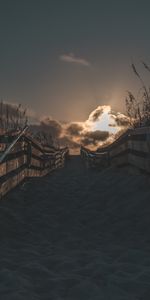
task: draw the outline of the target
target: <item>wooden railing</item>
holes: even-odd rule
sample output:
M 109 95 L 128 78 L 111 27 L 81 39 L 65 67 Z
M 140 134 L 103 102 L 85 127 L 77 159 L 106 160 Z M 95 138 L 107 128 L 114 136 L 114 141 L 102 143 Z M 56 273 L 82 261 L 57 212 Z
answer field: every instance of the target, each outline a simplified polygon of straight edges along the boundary
M 108 153 L 107 151 L 100 152 L 102 153 L 91 151 L 88 149 L 82 146 L 81 149 L 80 153 L 82 158 L 85 162 L 87 167 L 104 167 L 108 166 L 109 162 Z
M 131 166 L 141 171 L 146 173 L 150 173 L 150 128 L 141 128 L 136 129 L 132 130 L 129 130 L 118 139 L 114 142 L 108 146 L 98 151 L 94 152 L 89 151 L 85 148 L 81 147 L 81 155 L 84 159 L 88 165 L 95 166 L 111 166 L 109 165 L 121 167 L 126 166 Z
M 12 136 L 0 136 L 0 155 L 1 153 L 0 160 L 0 198 L 13 188 L 22 182 L 24 179 L 29 177 L 44 176 L 53 170 L 63 167 L 65 160 L 69 153 L 69 151 L 67 147 L 59 150 L 49 146 L 43 146 L 31 137 L 24 133 L 16 137 Z

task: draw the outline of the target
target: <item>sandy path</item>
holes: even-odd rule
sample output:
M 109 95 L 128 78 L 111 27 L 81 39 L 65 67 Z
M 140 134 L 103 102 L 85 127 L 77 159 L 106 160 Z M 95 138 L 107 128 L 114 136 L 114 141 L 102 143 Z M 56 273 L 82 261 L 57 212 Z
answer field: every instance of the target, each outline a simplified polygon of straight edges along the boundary
M 124 299 L 129 300 L 139 299 L 150 300 L 150 189 L 149 180 L 141 176 L 129 175 L 121 171 L 105 170 L 101 172 L 85 169 L 81 162 L 79 157 L 73 157 L 67 164 L 65 168 L 41 179 L 33 179 L 11 193 L 0 203 L 0 299 L 5 300 L 39 299 L 44 300 L 56 299 L 75 300 L 120 300 Z

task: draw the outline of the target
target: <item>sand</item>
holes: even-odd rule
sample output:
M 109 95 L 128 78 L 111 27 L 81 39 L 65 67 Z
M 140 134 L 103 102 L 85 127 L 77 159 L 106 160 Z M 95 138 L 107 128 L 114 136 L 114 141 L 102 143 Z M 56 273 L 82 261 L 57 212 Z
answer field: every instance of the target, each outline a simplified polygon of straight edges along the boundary
M 7 300 L 39 299 L 44 300 L 56 299 L 75 300 L 133 300 L 137 299 L 150 300 L 150 190 L 149 179 L 141 175 L 130 175 L 122 170 L 115 170 L 111 169 L 100 171 L 86 169 L 79 157 L 73 157 L 67 163 L 66 167 L 43 178 L 32 179 L 8 194 L 0 203 L 0 299 Z

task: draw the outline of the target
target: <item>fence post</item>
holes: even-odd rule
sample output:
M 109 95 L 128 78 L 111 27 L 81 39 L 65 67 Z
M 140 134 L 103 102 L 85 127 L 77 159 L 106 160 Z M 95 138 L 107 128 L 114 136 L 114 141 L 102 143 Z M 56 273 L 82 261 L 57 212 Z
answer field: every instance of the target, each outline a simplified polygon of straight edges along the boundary
M 31 165 L 32 151 L 31 141 L 30 143 L 28 140 L 27 147 L 27 167 L 30 167 Z

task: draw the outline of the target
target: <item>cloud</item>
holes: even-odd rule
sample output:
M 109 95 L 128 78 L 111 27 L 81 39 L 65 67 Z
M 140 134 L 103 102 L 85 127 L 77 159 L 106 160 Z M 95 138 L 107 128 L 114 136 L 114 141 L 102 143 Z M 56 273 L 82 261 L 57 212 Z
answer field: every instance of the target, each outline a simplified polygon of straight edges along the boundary
M 90 114 L 88 119 L 86 122 L 86 124 L 90 132 L 90 127 L 92 131 L 99 130 L 104 131 L 108 131 L 113 134 L 114 134 L 120 130 L 124 127 L 128 127 L 129 125 L 129 118 L 125 115 L 121 113 L 113 111 L 109 105 L 102 105 L 104 106 L 99 106 Z
M 121 113 L 112 111 L 110 106 L 98 106 L 90 115 L 88 119 L 84 122 L 60 122 L 54 119 L 47 117 L 42 118 L 39 122 L 39 125 L 34 126 L 30 126 L 34 135 L 38 137 L 43 141 L 47 141 L 51 144 L 55 146 L 60 146 L 62 147 L 67 145 L 74 153 L 74 150 L 79 152 L 80 146 L 81 144 L 88 147 L 92 150 L 96 150 L 97 148 L 112 142 L 116 138 L 116 134 L 119 134 L 119 132 L 126 129 L 128 124 L 128 117 Z
M 103 113 L 104 111 L 103 107 L 101 108 L 102 107 L 98 107 L 98 109 L 96 109 L 93 113 L 92 118 L 93 122 L 96 122 Z
M 106 141 L 109 137 L 109 133 L 108 131 L 104 131 L 96 130 L 97 131 L 93 131 L 85 133 L 83 139 L 81 141 L 84 146 L 91 145 L 96 145 L 100 142 L 102 142 Z
M 59 145 L 63 147 L 64 146 L 69 146 L 67 147 L 72 148 L 75 149 L 73 148 L 77 149 L 78 148 L 79 150 L 80 146 L 80 143 L 77 142 L 71 139 L 71 137 L 67 136 L 61 136 L 63 137 L 59 138 Z
M 58 120 L 51 119 L 47 117 L 42 119 L 39 124 L 33 125 L 35 124 L 30 125 L 29 131 L 31 132 L 33 136 L 39 140 L 41 142 L 50 144 L 54 146 L 58 146 L 58 142 L 60 138 L 63 131 L 63 128 L 60 122 L 56 121 Z
M 82 132 L 84 128 L 83 127 L 83 126 L 77 123 L 71 123 L 66 129 L 66 133 L 72 136 L 80 136 L 81 132 L 81 130 Z
M 127 116 L 126 118 L 123 116 L 118 116 L 115 120 L 118 126 L 122 127 L 126 127 L 129 126 L 130 122 L 129 123 L 129 119 Z
M 91 65 L 90 62 L 83 58 L 78 57 L 76 56 L 72 53 L 68 54 L 66 54 L 60 55 L 59 59 L 62 61 L 69 63 L 79 64 L 80 65 L 88 67 Z
M 113 127 L 117 126 L 120 127 L 121 130 L 121 127 L 128 127 L 130 125 L 130 121 L 129 117 L 121 113 L 117 112 L 112 112 L 112 115 L 111 116 L 114 121 L 114 124 L 109 124 L 109 126 L 115 126 Z
M 62 132 L 62 127 L 60 123 L 56 120 L 48 118 L 46 118 L 42 120 L 40 125 L 42 130 L 46 132 L 49 132 L 54 139 L 59 138 Z

